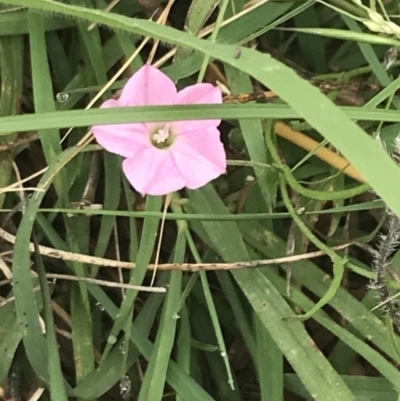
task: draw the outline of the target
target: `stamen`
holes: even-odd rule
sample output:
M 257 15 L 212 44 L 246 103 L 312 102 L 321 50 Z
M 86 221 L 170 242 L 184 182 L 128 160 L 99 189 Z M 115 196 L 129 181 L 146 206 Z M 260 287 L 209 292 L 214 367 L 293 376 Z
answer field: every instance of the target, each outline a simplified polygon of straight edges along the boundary
M 153 140 L 158 144 L 166 142 L 170 135 L 169 134 L 169 124 L 166 124 L 163 129 L 158 130 L 153 136 Z

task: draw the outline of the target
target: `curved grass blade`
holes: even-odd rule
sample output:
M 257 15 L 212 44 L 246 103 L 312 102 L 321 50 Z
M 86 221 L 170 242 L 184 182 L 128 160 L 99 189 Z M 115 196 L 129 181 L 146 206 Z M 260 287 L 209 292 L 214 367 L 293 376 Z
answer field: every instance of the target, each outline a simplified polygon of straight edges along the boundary
M 34 193 L 26 208 L 17 233 L 14 247 L 13 268 L 13 282 L 17 315 L 21 325 L 23 326 L 24 335 L 23 339 L 28 358 L 37 375 L 46 382 L 49 382 L 48 367 L 48 358 L 46 341 L 41 329 L 39 321 L 39 308 L 36 300 L 34 288 L 35 286 L 34 281 L 31 275 L 31 267 L 29 246 L 31 234 L 37 211 L 47 190 L 51 183 L 50 179 L 53 173 L 59 169 L 76 152 L 76 148 L 70 148 L 62 153 L 57 159 L 55 163 L 51 165 L 40 181 L 39 186 L 40 190 Z

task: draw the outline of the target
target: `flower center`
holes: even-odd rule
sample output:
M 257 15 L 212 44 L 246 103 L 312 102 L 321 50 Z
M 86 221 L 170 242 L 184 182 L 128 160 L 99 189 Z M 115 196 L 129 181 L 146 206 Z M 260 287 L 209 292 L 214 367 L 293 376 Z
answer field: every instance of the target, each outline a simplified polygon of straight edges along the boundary
M 160 149 L 164 149 L 169 147 L 172 144 L 173 140 L 173 135 L 171 131 L 170 130 L 169 123 L 165 124 L 163 128 L 156 131 L 151 135 L 151 141 L 154 146 Z
M 158 130 L 153 136 L 153 139 L 156 143 L 161 144 L 159 143 L 164 143 L 169 137 L 169 132 L 163 129 L 160 129 L 162 130 Z

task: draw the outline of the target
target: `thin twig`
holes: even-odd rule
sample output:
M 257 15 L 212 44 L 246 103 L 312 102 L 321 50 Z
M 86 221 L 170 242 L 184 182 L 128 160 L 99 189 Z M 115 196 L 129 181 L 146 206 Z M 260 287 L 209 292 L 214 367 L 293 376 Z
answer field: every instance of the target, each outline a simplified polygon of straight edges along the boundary
M 94 284 L 106 287 L 116 288 L 131 289 L 144 292 L 165 293 L 167 288 L 161 287 L 152 287 L 135 285 L 127 284 L 123 283 L 113 282 L 86 277 L 82 277 L 60 274 L 47 273 L 46 276 L 49 279 L 55 279 L 79 282 L 86 282 L 90 284 Z M 0 285 L 11 283 L 13 279 L 8 279 L 0 282 Z M 9 301 L 10 297 L 6 300 Z M 0 306 L 4 306 L 1 303 Z
M 115 220 L 113 230 L 114 236 L 115 250 L 115 254 L 118 261 L 120 261 L 121 260 L 120 251 L 118 231 L 118 222 L 119 221 Z M 123 283 L 123 276 L 122 269 L 118 267 L 118 277 L 119 283 Z M 125 293 L 123 288 L 121 286 L 121 292 L 122 300 L 125 296 Z
M 38 387 L 35 391 L 31 396 L 28 401 L 38 401 L 45 390 L 45 387 Z
M 204 271 L 227 270 L 233 270 L 249 268 L 256 268 L 264 266 L 298 262 L 298 261 L 320 257 L 325 255 L 325 251 L 315 251 L 308 253 L 272 259 L 259 260 L 230 263 L 203 263 L 199 264 L 185 263 L 173 263 L 157 265 L 157 270 L 177 270 L 193 272 Z M 39 245 L 39 250 L 42 255 L 53 258 L 68 261 L 77 262 L 94 265 L 101 267 L 132 269 L 136 267 L 136 263 L 119 261 L 64 251 Z M 11 244 L 15 244 L 15 236 L 0 228 L 0 237 Z M 352 242 L 345 244 L 330 248 L 333 250 L 341 250 L 358 243 Z M 154 270 L 156 266 L 153 263 L 147 266 L 149 270 Z M 29 245 L 29 251 L 34 252 L 34 246 L 32 242 Z
M 12 278 L 12 272 L 11 270 L 5 262 L 1 256 L 0 258 L 0 271 L 3 273 L 6 278 L 11 280 Z M 1 287 L 1 283 L 0 281 L 0 285 Z
M 147 17 L 151 20 L 158 20 L 164 9 L 159 0 L 138 0 L 138 4 L 140 5 Z
M 66 325 L 71 328 L 72 326 L 72 321 L 71 317 L 66 311 L 66 310 L 61 307 L 58 303 L 53 300 L 51 300 L 51 305 L 52 309 L 57 316 L 62 320 L 63 320 Z
M 13 188 L 9 187 L 4 188 L 0 189 L 0 194 L 14 192 L 19 192 L 23 191 L 25 192 L 29 191 L 38 192 L 43 191 L 43 190 L 36 187 L 19 188 L 15 189 L 13 189 L 17 186 L 13 184 Z M 18 184 L 22 182 L 24 180 L 21 180 Z
M 58 332 L 56 333 L 71 341 L 72 339 L 73 338 L 71 333 L 66 330 L 61 329 L 57 327 L 55 327 L 55 331 Z
M 6 151 L 14 148 L 21 145 L 32 142 L 38 139 L 39 137 L 39 135 L 37 134 L 33 134 L 19 139 L 15 141 L 8 142 L 0 145 L 0 151 Z
M 89 174 L 82 197 L 82 201 L 85 201 L 93 205 L 95 197 L 98 184 L 100 177 L 100 171 L 101 167 L 100 164 L 101 160 L 101 156 L 100 152 L 94 152 L 91 159 Z
M 15 188 L 20 188 L 22 184 L 31 180 L 43 174 L 47 171 L 48 167 L 46 167 L 35 173 L 31 174 L 31 175 L 4 188 L 0 189 L 0 193 L 11 192 L 16 192 L 14 191 L 10 191 Z M 43 190 L 38 188 L 34 187 L 32 188 L 24 188 L 24 190 L 41 191 Z
M 0 302 L 0 308 L 7 304 L 11 303 L 15 301 L 15 296 L 10 296 L 12 297 L 7 298 Z M 39 291 L 40 290 L 40 286 L 35 286 L 32 291 L 35 292 Z M 6 281 L 12 282 L 12 280 L 8 280 Z M 41 328 L 43 327 L 41 323 Z M 6 280 L 3 281 L 3 282 L 4 283 Z
M 174 4 L 175 0 L 169 0 L 168 3 L 163 11 L 161 15 L 158 19 L 157 22 L 162 25 L 166 25 L 167 23 L 168 16 L 172 6 Z M 160 43 L 160 40 L 155 40 L 147 60 L 147 64 L 151 64 L 155 56 L 158 47 Z
M 78 281 L 76 282 L 82 281 L 86 282 L 90 284 L 95 284 L 100 285 L 106 287 L 116 288 L 131 289 L 139 291 L 146 292 L 165 293 L 167 288 L 161 287 L 151 287 L 135 285 L 120 283 L 111 282 L 103 280 L 90 278 L 86 277 L 81 277 L 59 274 L 52 274 L 48 273 L 50 274 L 46 274 L 46 278 L 57 279 L 72 281 Z
M 169 206 L 171 201 L 172 194 L 171 193 L 167 195 L 165 200 L 163 214 L 160 226 L 159 233 L 159 238 L 156 250 L 155 261 L 155 267 L 153 271 L 151 282 L 151 286 L 153 285 L 155 280 L 157 269 L 157 267 L 159 263 L 159 258 L 161 250 L 162 239 L 164 234 L 165 221 L 165 217 Z

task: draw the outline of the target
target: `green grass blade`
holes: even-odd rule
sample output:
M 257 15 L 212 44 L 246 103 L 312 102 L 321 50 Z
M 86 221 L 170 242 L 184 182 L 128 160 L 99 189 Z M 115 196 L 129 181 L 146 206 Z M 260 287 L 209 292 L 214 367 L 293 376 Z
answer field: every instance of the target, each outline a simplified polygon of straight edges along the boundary
M 98 124 L 130 123 L 139 122 L 152 122 L 215 118 L 220 118 L 229 120 L 261 118 L 266 119 L 298 119 L 302 116 L 288 105 L 277 105 L 247 104 L 239 105 L 225 104 L 223 105 L 206 105 L 164 106 L 152 106 L 129 108 L 60 111 L 51 113 L 27 114 L 19 116 L 0 117 L 0 135 L 6 135 L 13 131 L 25 131 L 47 129 L 56 127 L 67 128 L 71 126 L 80 127 Z M 352 107 L 340 107 L 339 110 L 350 119 L 368 121 L 400 122 L 400 116 L 397 110 L 388 110 Z
M 52 81 L 47 56 L 47 52 L 43 22 L 42 16 L 30 10 L 29 14 L 30 40 L 31 62 L 35 109 L 36 113 L 50 112 L 55 110 L 54 98 L 52 85 Z M 61 153 L 61 148 L 58 131 L 55 128 L 50 130 L 40 132 L 44 152 L 49 163 L 53 162 L 58 154 Z
M 186 305 L 183 305 L 179 312 L 179 325 L 177 339 L 176 343 L 177 347 L 177 363 L 186 373 L 190 373 L 191 357 L 191 330 L 189 317 L 188 312 Z M 185 401 L 178 393 L 177 397 L 177 401 Z
M 36 265 L 38 269 L 41 291 L 43 299 L 43 308 L 46 325 L 46 336 L 48 355 L 48 361 L 50 394 L 52 398 L 61 401 L 68 401 L 63 375 L 58 347 L 57 338 L 54 326 L 54 322 L 51 305 L 51 299 L 50 292 L 47 281 L 46 272 L 39 252 L 37 243 L 35 242 L 36 253 L 35 254 Z
M 23 86 L 23 59 L 24 45 L 23 38 L 19 36 L 6 37 L 0 36 L 0 67 L 1 73 L 0 116 L 14 115 L 19 113 L 20 106 L 20 100 L 22 96 Z M 11 176 L 13 168 L 11 157 L 7 152 L 0 152 L 0 188 L 8 186 Z M 17 137 L 17 134 L 11 134 L 0 138 L 0 144 L 6 143 L 10 141 L 14 141 Z M 0 194 L 0 207 L 2 207 L 5 199 L 5 194 Z
M 178 271 L 171 273 L 169 288 L 164 305 L 160 324 L 156 341 L 154 345 L 152 353 L 139 396 L 138 401 L 143 401 L 152 400 L 156 401 L 163 399 L 164 388 L 169 359 L 171 355 L 172 349 L 174 344 L 176 328 L 178 316 L 177 306 L 180 298 L 182 281 L 182 272 Z M 182 233 L 180 242 L 178 233 L 177 247 L 174 259 L 175 262 L 182 261 L 184 256 L 184 233 Z
M 257 366 L 259 383 L 260 381 L 261 399 L 263 401 L 283 401 L 284 390 L 283 363 L 283 356 L 281 351 L 274 340 L 258 317 L 259 316 L 255 316 L 256 335 L 258 355 Z
M 31 275 L 31 267 L 29 247 L 31 234 L 37 211 L 47 190 L 51 183 L 50 177 L 58 169 L 77 151 L 72 147 L 61 154 L 56 163 L 51 166 L 43 176 L 39 186 L 43 189 L 34 194 L 27 206 L 19 227 L 14 248 L 15 254 L 13 260 L 13 283 L 16 300 L 15 301 L 18 318 L 24 330 L 24 344 L 30 363 L 39 377 L 48 382 L 47 350 L 46 341 L 41 329 L 39 321 L 39 309 L 35 295 L 34 287 L 37 285 L 34 281 Z
M 23 336 L 23 327 L 19 324 L 16 313 L 14 302 L 8 302 L 0 307 L 0 355 L 2 355 L 0 362 L 0 381 L 3 382 L 7 377 L 14 355 Z

